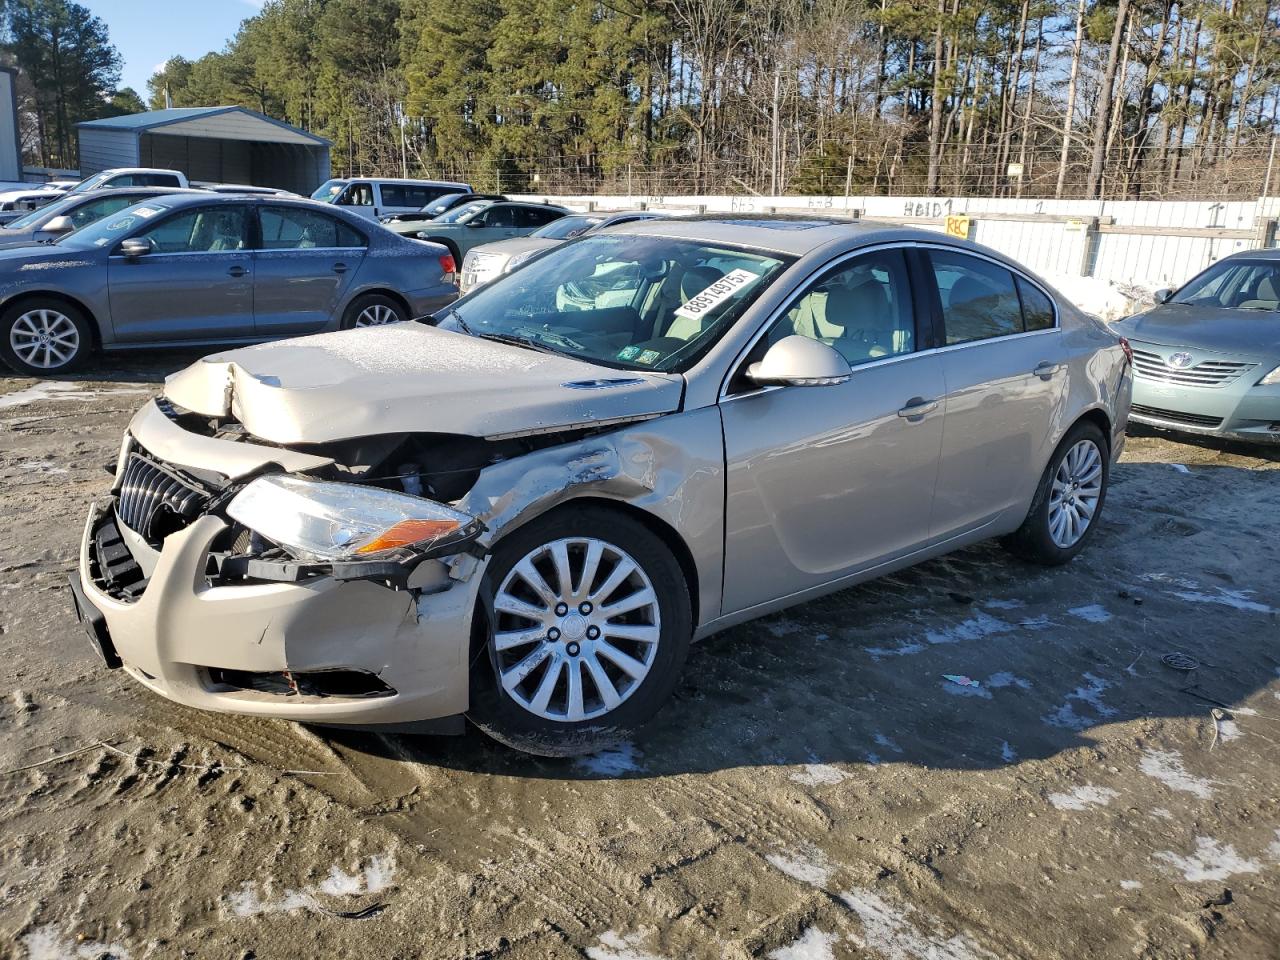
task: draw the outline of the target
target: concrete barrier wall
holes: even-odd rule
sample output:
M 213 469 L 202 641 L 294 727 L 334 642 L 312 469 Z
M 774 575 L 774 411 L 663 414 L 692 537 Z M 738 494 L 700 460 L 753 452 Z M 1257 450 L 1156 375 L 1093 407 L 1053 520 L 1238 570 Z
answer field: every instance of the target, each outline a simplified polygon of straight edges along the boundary
M 947 215 L 970 216 L 969 238 L 1014 257 L 1039 273 L 1088 277 L 1152 287 L 1178 285 L 1214 261 L 1237 251 L 1276 246 L 1275 221 L 1280 215 L 1280 198 L 1263 198 L 1256 201 L 1123 201 L 843 196 L 814 197 L 808 196 L 749 197 L 680 195 L 658 196 L 586 195 L 580 196 L 528 195 L 528 199 L 546 200 L 582 209 L 629 209 L 641 206 L 674 212 L 825 213 L 899 222 L 929 230 L 944 231 Z

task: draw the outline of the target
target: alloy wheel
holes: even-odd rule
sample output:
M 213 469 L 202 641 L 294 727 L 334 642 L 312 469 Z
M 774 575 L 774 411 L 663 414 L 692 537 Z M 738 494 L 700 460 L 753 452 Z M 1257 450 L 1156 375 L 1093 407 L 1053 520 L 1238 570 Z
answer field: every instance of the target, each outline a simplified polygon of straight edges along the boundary
M 1102 453 L 1092 439 L 1082 439 L 1073 445 L 1062 459 L 1053 478 L 1048 515 L 1050 537 L 1060 549 L 1069 549 L 1081 540 L 1093 519 L 1102 495 L 1103 468 Z
M 52 370 L 65 366 L 75 358 L 80 348 L 80 333 L 74 322 L 66 315 L 55 309 L 42 308 L 28 311 L 17 318 L 10 329 L 9 344 L 15 355 L 24 363 L 34 368 Z
M 355 327 L 364 327 L 382 325 L 389 323 L 398 322 L 399 318 L 395 311 L 385 304 L 375 303 L 367 306 L 359 313 L 355 321 Z
M 573 722 L 599 718 L 614 710 L 640 687 L 654 663 L 662 627 L 658 598 L 648 574 L 630 555 L 615 545 L 596 538 L 580 537 L 556 540 L 531 550 L 508 572 L 496 594 L 493 645 L 502 687 L 527 712 L 546 720 Z

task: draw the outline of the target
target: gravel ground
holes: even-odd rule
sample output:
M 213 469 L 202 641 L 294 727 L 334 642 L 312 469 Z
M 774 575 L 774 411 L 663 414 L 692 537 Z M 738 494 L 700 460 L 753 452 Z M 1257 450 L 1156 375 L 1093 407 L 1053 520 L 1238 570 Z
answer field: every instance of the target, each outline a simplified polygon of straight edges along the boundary
M 105 470 L 131 412 L 191 355 L 163 354 L 122 361 L 69 384 L 0 378 L 0 957 L 20 958 L 575 957 L 609 960 L 742 957 L 958 960 L 991 957 L 1280 957 L 1280 454 L 1137 435 L 1116 470 L 1102 528 L 1086 554 L 1062 570 L 1028 568 L 987 544 L 725 633 L 695 647 L 675 700 L 633 744 L 581 761 L 546 761 L 516 755 L 475 734 L 441 739 L 346 734 L 192 711 L 161 701 L 96 661 L 69 611 L 66 587 L 87 502 L 110 486 Z M 1201 661 L 1189 676 L 1161 664 L 1175 650 Z

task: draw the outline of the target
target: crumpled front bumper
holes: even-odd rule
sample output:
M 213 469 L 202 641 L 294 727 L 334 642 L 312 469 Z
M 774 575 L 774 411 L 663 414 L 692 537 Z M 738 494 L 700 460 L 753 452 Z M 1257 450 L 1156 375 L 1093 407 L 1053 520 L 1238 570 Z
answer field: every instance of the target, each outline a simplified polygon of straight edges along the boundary
M 128 673 L 166 698 L 197 708 L 317 723 L 363 725 L 405 724 L 461 714 L 468 706 L 468 659 L 471 624 L 480 577 L 477 571 L 467 581 L 448 580 L 438 593 L 398 590 L 368 581 L 337 581 L 324 577 L 298 583 L 210 584 L 206 576 L 210 546 L 226 523 L 208 514 L 163 540 L 145 589 L 135 601 L 111 597 L 94 578 L 91 562 L 92 534 L 111 504 L 107 501 L 92 505 L 83 533 L 79 565 L 82 597 L 100 613 L 111 643 Z M 348 669 L 373 673 L 394 691 L 380 696 L 351 697 L 232 689 L 211 680 L 210 669 L 257 673 L 302 672 Z

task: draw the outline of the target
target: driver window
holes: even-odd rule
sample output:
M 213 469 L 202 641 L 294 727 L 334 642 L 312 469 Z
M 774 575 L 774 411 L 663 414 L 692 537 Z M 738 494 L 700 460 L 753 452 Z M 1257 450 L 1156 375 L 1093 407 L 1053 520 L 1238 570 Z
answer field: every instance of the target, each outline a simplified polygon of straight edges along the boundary
M 187 211 L 167 219 L 138 236 L 152 240 L 155 253 L 230 252 L 244 249 L 247 230 L 247 208 L 242 206 L 218 206 Z
M 904 257 L 900 250 L 884 250 L 862 256 L 828 273 L 809 288 L 778 321 L 765 338 L 769 346 L 789 335 L 799 335 L 833 346 L 852 366 L 916 350 L 913 312 Z
M 338 201 L 338 205 L 373 206 L 372 186 L 367 183 L 356 183 L 349 186 Z

